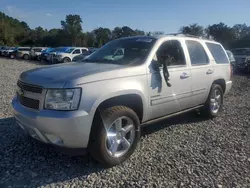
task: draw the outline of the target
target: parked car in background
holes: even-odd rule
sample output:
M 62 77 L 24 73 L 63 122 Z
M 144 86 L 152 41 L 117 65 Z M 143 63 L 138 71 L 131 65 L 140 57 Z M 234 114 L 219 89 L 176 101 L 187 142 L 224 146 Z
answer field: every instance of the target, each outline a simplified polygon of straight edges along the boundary
M 41 60 L 41 55 L 42 51 L 46 49 L 45 47 L 32 47 L 29 53 L 29 55 L 30 59 L 37 60 L 41 61 L 39 60 Z
M 49 56 L 50 52 L 51 52 L 55 49 L 53 48 L 47 48 L 41 52 L 41 55 L 40 59 L 46 61 L 47 61 L 47 57 Z
M 3 46 L 1 46 L 0 49 L 0 55 L 3 56 L 3 51 L 7 49 L 9 47 Z
M 242 72 L 250 72 L 250 48 L 235 48 L 237 49 L 232 49 L 231 51 L 233 54 L 236 61 L 236 69 Z
M 234 56 L 232 52 L 228 50 L 226 50 L 226 52 L 228 56 L 231 66 L 232 70 L 232 73 L 236 72 L 235 71 L 235 60 Z
M 9 47 L 8 49 L 4 50 L 3 55 L 6 57 L 8 57 L 10 53 L 14 51 L 15 49 L 15 47 Z
M 72 61 L 77 62 L 78 61 L 82 61 L 94 52 L 97 51 L 97 48 L 93 48 L 89 49 L 88 47 L 88 51 L 85 52 L 81 54 L 74 57 L 73 57 Z
M 74 57 L 84 53 L 89 50 L 87 49 L 89 48 L 83 47 L 72 47 L 62 52 L 58 52 L 55 57 L 55 62 L 58 63 L 64 63 L 71 62 Z
M 12 99 L 12 104 L 16 121 L 19 126 L 32 137 L 43 142 L 62 147 L 88 149 L 91 155 L 106 166 L 110 167 L 121 163 L 128 159 L 135 150 L 139 141 L 142 126 L 193 110 L 198 110 L 207 117 L 214 118 L 219 114 L 222 108 L 224 97 L 232 87 L 230 62 L 222 45 L 214 41 L 180 35 L 167 35 L 158 37 L 145 36 L 141 37 L 128 37 L 111 41 L 92 54 L 81 63 L 71 63 L 38 68 L 24 72 L 18 78 L 16 96 Z M 123 57 L 118 53 L 119 58 L 109 56 L 117 50 L 123 49 Z
M 8 55 L 8 57 L 12 59 L 16 58 L 17 51 L 18 47 L 15 47 L 13 51 L 11 51 Z
M 10 47 L 5 46 L 3 47 L 1 47 L 0 50 L 0 55 L 3 56 L 4 55 L 4 51 L 8 49 Z
M 9 55 L 10 58 L 16 58 L 23 59 L 27 60 L 31 58 L 30 57 L 29 53 L 31 48 L 29 47 L 16 47 Z
M 47 57 L 47 61 L 50 63 L 54 63 L 55 62 L 55 58 L 58 52 L 59 53 L 64 52 L 70 48 L 72 47 L 58 47 L 56 48 L 55 48 L 51 51 Z

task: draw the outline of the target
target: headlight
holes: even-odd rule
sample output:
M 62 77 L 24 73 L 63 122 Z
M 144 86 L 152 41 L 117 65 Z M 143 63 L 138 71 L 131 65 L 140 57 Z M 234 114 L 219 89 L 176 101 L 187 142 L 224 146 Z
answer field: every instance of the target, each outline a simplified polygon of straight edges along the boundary
M 45 100 L 44 108 L 46 109 L 57 110 L 77 110 L 78 108 L 81 96 L 81 88 L 77 88 L 73 89 L 48 89 Z

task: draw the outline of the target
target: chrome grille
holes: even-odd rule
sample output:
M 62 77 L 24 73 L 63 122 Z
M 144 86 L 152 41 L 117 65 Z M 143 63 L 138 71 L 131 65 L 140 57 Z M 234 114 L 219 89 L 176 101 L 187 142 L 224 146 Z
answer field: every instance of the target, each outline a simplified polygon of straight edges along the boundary
M 17 99 L 19 100 L 20 104 L 24 106 L 32 109 L 39 110 L 40 108 L 40 104 L 44 103 L 43 102 L 44 91 L 45 91 L 42 87 L 25 83 L 19 80 L 18 79 L 17 86 L 18 84 L 17 93 Z
M 28 98 L 24 96 L 22 96 L 18 94 L 18 98 L 20 102 L 23 106 L 27 106 L 26 107 L 38 110 L 39 108 L 39 104 L 40 104 L 39 100 Z
M 17 84 L 22 90 L 29 91 L 35 93 L 42 93 L 43 89 L 43 88 L 36 86 L 31 85 L 24 83 L 19 80 Z

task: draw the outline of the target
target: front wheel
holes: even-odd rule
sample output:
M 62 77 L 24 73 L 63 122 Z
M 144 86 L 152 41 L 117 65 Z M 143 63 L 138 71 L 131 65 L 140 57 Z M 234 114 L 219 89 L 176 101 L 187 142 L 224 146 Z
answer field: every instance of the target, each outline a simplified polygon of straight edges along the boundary
M 63 59 L 63 63 L 67 63 L 72 61 L 70 59 L 66 57 L 66 58 Z
M 93 127 L 91 133 L 91 142 L 89 146 L 89 149 L 93 158 L 94 158 L 107 167 L 111 167 L 120 164 L 129 158 L 136 148 L 137 144 L 140 139 L 140 128 L 139 126 L 140 122 L 138 117 L 136 113 L 131 109 L 127 107 L 123 106 L 114 106 L 104 110 L 103 112 L 100 112 L 102 121 L 94 121 Z
M 223 101 L 223 91 L 220 85 L 216 84 L 213 84 L 210 91 L 209 95 L 205 104 L 202 110 L 201 109 L 201 113 L 208 117 L 212 117 L 212 118 L 217 116 L 222 107 Z

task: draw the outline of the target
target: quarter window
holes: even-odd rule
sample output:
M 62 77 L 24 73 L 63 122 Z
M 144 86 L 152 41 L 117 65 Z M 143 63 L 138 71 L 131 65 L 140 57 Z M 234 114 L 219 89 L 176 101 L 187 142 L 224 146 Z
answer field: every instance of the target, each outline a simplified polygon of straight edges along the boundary
M 196 41 L 188 40 L 187 39 L 186 43 L 188 50 L 192 66 L 193 65 L 204 65 L 209 63 L 208 57 L 202 45 L 200 45 L 202 44 Z
M 217 64 L 225 64 L 229 63 L 228 59 L 225 52 L 222 47 L 221 45 L 213 43 L 206 42 L 206 44 L 212 55 Z

